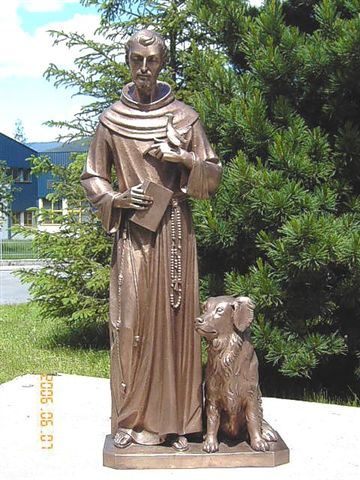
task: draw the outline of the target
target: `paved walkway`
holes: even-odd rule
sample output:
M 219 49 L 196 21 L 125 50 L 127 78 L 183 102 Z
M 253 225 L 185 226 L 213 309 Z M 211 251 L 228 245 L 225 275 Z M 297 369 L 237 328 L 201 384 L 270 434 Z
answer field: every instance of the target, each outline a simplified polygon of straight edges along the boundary
M 44 264 L 39 261 L 30 260 L 26 261 L 22 260 L 23 261 L 0 261 L 0 305 L 9 304 L 16 304 L 28 302 L 30 300 L 29 289 L 29 284 L 22 284 L 19 278 L 15 274 L 16 271 L 20 269 L 40 269 Z
M 102 452 L 105 435 L 109 433 L 110 423 L 110 387 L 107 379 L 62 374 L 54 377 L 54 404 L 40 404 L 40 377 L 36 375 L 24 375 L 0 386 L 0 478 L 6 480 L 76 480 L 135 479 L 148 480 L 150 474 L 160 480 L 189 478 L 198 479 L 200 475 L 206 475 L 207 480 L 217 480 L 223 476 L 228 480 L 304 480 L 354 480 L 360 478 L 359 455 L 360 433 L 360 409 L 356 408 L 268 398 L 264 399 L 265 417 L 280 433 L 290 449 L 290 464 L 268 469 L 260 468 L 188 470 L 117 471 L 102 466 Z M 42 449 L 40 439 L 40 420 L 41 408 L 51 411 L 54 417 L 54 448 L 50 450 Z M 44 435 L 51 432 L 42 426 Z
M 9 304 L 15 304 L 27 302 L 30 298 L 27 284 L 22 284 L 19 278 L 13 275 L 17 268 L 11 267 L 2 267 L 0 270 L 0 305 Z

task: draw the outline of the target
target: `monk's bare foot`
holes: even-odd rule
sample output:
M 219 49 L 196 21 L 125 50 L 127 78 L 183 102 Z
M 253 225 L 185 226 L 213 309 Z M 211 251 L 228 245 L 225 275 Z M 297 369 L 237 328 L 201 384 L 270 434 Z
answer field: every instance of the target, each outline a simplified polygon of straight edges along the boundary
M 118 431 L 115 436 L 114 439 L 114 445 L 119 448 L 125 448 L 132 444 L 133 443 L 132 438 L 130 435 L 124 432 L 120 431 Z
M 187 439 L 185 436 L 177 436 L 172 443 L 172 446 L 175 450 L 180 451 L 185 451 L 189 449 L 189 447 Z

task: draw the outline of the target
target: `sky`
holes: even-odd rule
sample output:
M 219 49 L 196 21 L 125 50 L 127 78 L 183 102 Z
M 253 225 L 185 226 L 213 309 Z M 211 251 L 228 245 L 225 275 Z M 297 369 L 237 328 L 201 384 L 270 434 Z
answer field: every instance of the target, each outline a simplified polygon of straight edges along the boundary
M 63 88 L 57 89 L 42 76 L 50 62 L 67 69 L 73 65 L 75 53 L 63 46 L 52 46 L 53 40 L 46 31 L 51 29 L 82 32 L 91 37 L 100 22 L 96 9 L 82 7 L 78 0 L 5 0 L 0 7 L 0 132 L 12 137 L 14 133 L 16 120 L 21 119 L 28 141 L 48 141 L 57 138 L 59 130 L 41 125 L 48 120 L 70 120 L 84 102 L 84 98 L 80 97 L 71 98 L 72 91 Z
M 71 68 L 77 52 L 62 45 L 53 47 L 53 40 L 47 31 L 52 30 L 76 31 L 92 37 L 99 23 L 99 16 L 95 8 L 82 7 L 78 0 L 7 0 L 1 3 L 0 12 L 0 132 L 13 137 L 17 118 L 22 121 L 28 142 L 49 141 L 54 140 L 60 132 L 57 128 L 44 126 L 43 122 L 50 120 L 70 120 L 86 101 L 84 97 L 79 96 L 72 98 L 73 91 L 69 89 L 57 88 L 42 76 L 50 62 L 64 68 Z M 260 4 L 262 0 L 250 0 L 254 4 Z

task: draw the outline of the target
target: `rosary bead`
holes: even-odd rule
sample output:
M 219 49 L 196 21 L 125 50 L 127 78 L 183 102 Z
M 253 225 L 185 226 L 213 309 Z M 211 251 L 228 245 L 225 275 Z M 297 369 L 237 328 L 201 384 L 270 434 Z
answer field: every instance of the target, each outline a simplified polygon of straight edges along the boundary
M 171 234 L 171 240 L 172 244 L 170 254 L 171 254 L 170 263 L 171 289 L 173 290 L 170 294 L 170 305 L 175 309 L 180 306 L 182 298 L 181 291 L 182 293 L 182 288 L 181 284 L 182 278 L 181 252 L 182 248 L 181 244 L 182 236 L 181 215 L 181 211 L 176 200 L 173 199 L 171 213 L 170 217 L 171 221 L 171 226 L 170 230 Z M 177 299 L 175 303 L 175 291 L 177 295 Z

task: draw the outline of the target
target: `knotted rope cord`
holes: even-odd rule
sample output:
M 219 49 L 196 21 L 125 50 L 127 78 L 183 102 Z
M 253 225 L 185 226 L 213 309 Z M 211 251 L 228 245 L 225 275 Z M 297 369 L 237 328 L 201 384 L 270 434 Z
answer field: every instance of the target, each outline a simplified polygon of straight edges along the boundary
M 124 227 L 122 234 L 121 240 L 121 242 L 119 237 L 118 242 L 118 257 L 120 257 L 120 263 L 118 277 L 118 321 L 117 323 L 119 327 L 121 324 L 121 294 L 124 277 L 123 278 L 124 256 L 125 242 L 127 239 L 127 223 Z
M 124 374 L 123 370 L 120 356 L 119 333 L 119 328 L 122 322 L 121 315 L 121 292 L 124 278 L 123 277 L 124 256 L 125 242 L 127 239 L 127 226 L 125 226 L 123 230 L 121 238 L 120 239 L 120 234 L 119 230 L 117 234 L 118 236 L 117 249 L 118 259 L 120 256 L 120 263 L 118 275 L 118 318 L 116 324 L 116 334 L 113 348 L 116 348 L 117 358 L 120 371 L 121 380 L 122 380 L 120 385 L 122 389 L 122 395 L 126 394 L 127 386 L 124 380 Z

